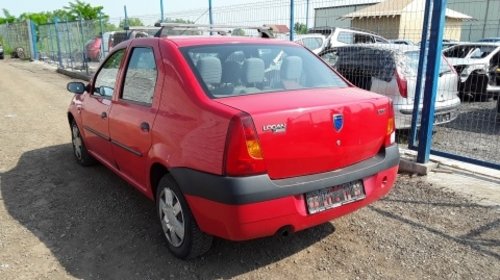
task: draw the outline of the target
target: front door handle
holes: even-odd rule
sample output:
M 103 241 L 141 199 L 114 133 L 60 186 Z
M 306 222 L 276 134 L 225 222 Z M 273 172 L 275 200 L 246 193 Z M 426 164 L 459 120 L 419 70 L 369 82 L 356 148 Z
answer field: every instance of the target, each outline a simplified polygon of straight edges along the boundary
M 149 132 L 150 130 L 150 128 L 149 123 L 145 122 L 142 122 L 140 125 L 140 129 L 145 132 Z
M 107 117 L 107 113 L 106 112 L 102 112 L 101 115 L 101 119 L 106 119 Z

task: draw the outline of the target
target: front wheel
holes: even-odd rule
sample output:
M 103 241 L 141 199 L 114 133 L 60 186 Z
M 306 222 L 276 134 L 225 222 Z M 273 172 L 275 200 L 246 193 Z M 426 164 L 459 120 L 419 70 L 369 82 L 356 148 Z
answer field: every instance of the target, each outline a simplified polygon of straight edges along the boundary
M 178 258 L 185 259 L 195 258 L 207 252 L 210 248 L 212 243 L 213 237 L 206 234 L 201 231 L 196 223 L 188 206 L 178 186 L 171 176 L 165 175 L 160 181 L 158 185 L 156 197 L 156 206 L 163 232 L 167 242 L 169 251 Z

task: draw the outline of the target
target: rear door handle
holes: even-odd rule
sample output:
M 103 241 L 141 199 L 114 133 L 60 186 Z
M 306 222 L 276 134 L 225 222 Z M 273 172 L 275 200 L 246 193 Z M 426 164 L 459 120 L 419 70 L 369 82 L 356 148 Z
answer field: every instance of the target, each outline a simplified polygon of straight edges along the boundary
M 101 115 L 101 119 L 106 119 L 107 117 L 107 113 L 106 112 L 102 112 Z
M 140 125 L 140 129 L 145 132 L 149 132 L 150 130 L 150 128 L 149 123 L 145 122 L 142 122 Z

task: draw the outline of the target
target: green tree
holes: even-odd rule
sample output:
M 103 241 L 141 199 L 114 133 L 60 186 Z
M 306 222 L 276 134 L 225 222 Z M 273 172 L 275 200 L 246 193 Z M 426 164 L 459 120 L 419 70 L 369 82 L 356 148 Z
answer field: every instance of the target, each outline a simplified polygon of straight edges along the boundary
M 132 18 L 128 18 L 128 26 L 144 26 L 144 24 L 141 19 L 133 17 Z M 123 29 L 125 25 L 125 19 L 121 20 L 119 24 L 119 28 Z
M 16 18 L 11 14 L 10 13 L 7 9 L 3 8 L 2 10 L 4 15 L 4 17 L 0 17 L 0 24 L 9 23 L 15 22 Z
M 63 7 L 64 9 L 68 14 L 68 18 L 71 20 L 75 20 L 80 18 L 80 17 L 84 20 L 94 20 L 99 19 L 99 16 L 103 9 L 103 6 L 92 6 L 88 3 L 78 0 L 75 1 L 77 2 L 69 2 L 68 5 Z
M 301 23 L 297 22 L 296 24 L 295 22 L 294 29 L 297 34 L 306 34 L 307 32 L 307 26 L 303 23 Z

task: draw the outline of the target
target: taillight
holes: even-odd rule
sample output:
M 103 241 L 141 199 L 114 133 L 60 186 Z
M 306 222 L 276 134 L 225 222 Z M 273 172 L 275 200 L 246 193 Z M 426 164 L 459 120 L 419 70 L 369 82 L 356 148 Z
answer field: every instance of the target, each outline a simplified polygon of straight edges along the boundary
M 400 94 L 403 98 L 407 98 L 408 94 L 408 89 L 407 82 L 406 78 L 401 74 L 399 69 L 396 69 L 396 77 L 397 83 L 399 90 Z
M 245 113 L 240 113 L 232 118 L 229 125 L 228 134 L 226 142 L 225 155 L 225 174 L 228 176 L 247 176 L 251 175 L 262 174 L 266 172 L 266 166 L 263 157 L 262 147 L 261 147 L 255 127 L 251 117 Z
M 389 101 L 388 116 L 386 130 L 386 137 L 385 146 L 389 146 L 395 143 L 395 136 L 396 132 L 395 123 L 394 112 L 393 105 L 392 101 Z

